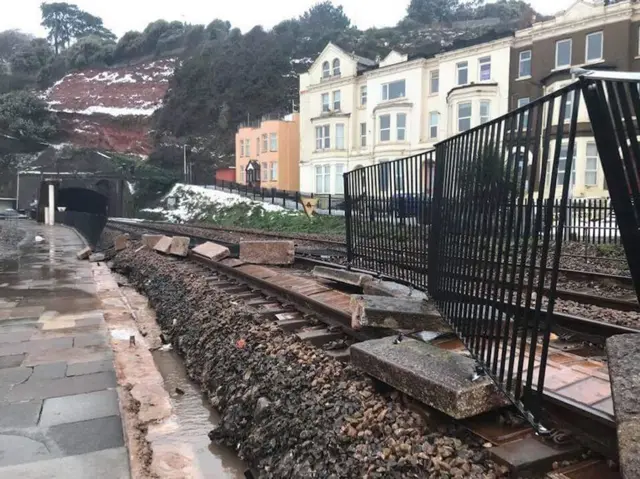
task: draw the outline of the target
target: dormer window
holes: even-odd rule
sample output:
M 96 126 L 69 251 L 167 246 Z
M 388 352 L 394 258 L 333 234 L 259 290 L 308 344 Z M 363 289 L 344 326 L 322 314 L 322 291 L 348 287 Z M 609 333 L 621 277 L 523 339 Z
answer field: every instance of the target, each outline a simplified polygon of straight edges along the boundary
M 341 75 L 340 64 L 340 60 L 337 58 L 333 60 L 332 68 L 333 66 L 333 76 L 336 77 Z
M 328 61 L 324 61 L 322 65 L 322 78 L 328 78 L 331 76 L 330 69 L 330 65 Z

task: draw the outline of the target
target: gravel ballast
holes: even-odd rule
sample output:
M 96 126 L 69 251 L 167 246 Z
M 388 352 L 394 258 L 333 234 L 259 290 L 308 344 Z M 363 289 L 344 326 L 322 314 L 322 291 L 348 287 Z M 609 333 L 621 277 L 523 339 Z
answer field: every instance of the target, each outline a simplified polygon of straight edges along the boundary
M 423 417 L 402 404 L 397 393 L 379 394 L 368 378 L 353 368 L 325 356 L 322 351 L 299 341 L 292 335 L 282 332 L 270 322 L 256 317 L 241 304 L 232 302 L 231 297 L 211 288 L 204 279 L 212 273 L 191 262 L 167 257 L 145 249 L 137 251 L 139 244 L 135 242 L 113 259 L 113 269 L 128 276 L 130 281 L 148 297 L 163 330 L 184 359 L 190 376 L 200 384 L 221 417 L 218 427 L 210 433 L 211 440 L 236 450 L 240 457 L 260 473 L 260 477 L 349 478 L 452 477 L 491 478 L 504 477 L 505 471 L 486 458 L 486 452 L 475 439 L 459 431 L 451 424 L 427 425 Z

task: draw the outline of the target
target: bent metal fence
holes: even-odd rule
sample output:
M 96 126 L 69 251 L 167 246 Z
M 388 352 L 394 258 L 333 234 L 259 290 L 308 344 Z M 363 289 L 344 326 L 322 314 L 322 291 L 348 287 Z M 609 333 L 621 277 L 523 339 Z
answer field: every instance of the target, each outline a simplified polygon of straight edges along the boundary
M 634 115 L 640 113 L 636 78 L 615 80 L 584 75 L 579 80 L 496 119 L 437 144 L 433 152 L 349 172 L 345 177 L 348 259 L 352 266 L 366 268 L 424 288 L 475 358 L 479 367 L 490 376 L 534 425 L 539 423 L 562 242 L 565 234 L 578 122 L 592 120 L 603 169 L 634 281 L 640 286 L 640 256 L 637 247 L 640 227 L 637 128 Z M 589 110 L 580 104 L 584 95 Z

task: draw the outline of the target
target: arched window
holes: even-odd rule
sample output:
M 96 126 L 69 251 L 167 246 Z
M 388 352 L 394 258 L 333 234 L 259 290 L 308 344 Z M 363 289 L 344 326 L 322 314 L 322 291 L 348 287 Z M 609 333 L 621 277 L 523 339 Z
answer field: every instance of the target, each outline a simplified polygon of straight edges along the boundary
M 333 60 L 333 76 L 339 76 L 341 75 L 340 66 L 340 60 L 337 58 Z
M 324 78 L 328 78 L 330 75 L 330 65 L 328 61 L 325 61 L 322 66 L 322 77 Z

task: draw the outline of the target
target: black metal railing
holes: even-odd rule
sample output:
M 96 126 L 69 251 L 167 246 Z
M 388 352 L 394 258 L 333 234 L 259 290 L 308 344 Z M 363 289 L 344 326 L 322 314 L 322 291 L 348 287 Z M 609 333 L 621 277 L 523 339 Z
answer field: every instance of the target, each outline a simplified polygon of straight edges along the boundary
M 638 121 L 640 117 L 640 74 L 624 72 L 582 72 L 580 82 L 592 125 L 595 139 L 605 177 L 610 191 L 611 201 L 618 221 L 621 239 L 627 258 L 637 297 L 640 301 L 640 147 L 638 139 L 640 132 Z
M 213 185 L 208 185 L 209 187 L 213 186 L 218 189 L 250 198 L 256 200 L 281 206 L 285 208 L 296 210 L 303 210 L 302 201 L 303 198 L 317 198 L 318 214 L 339 215 L 344 214 L 344 194 L 330 194 L 308 193 L 298 191 L 286 190 L 282 190 L 274 188 L 266 188 L 244 184 L 223 180 L 215 180 Z
M 69 226 L 74 228 L 84 237 L 91 247 L 95 247 L 97 245 L 103 230 L 107 222 L 107 216 L 85 212 L 68 210 L 64 211 L 59 211 L 55 213 L 55 222 Z
M 345 187 L 347 202 L 347 226 L 348 260 L 352 266 L 377 272 L 422 287 L 426 287 L 427 255 L 426 247 L 429 227 L 434 153 L 428 152 L 410 157 L 358 169 L 345 175 Z

